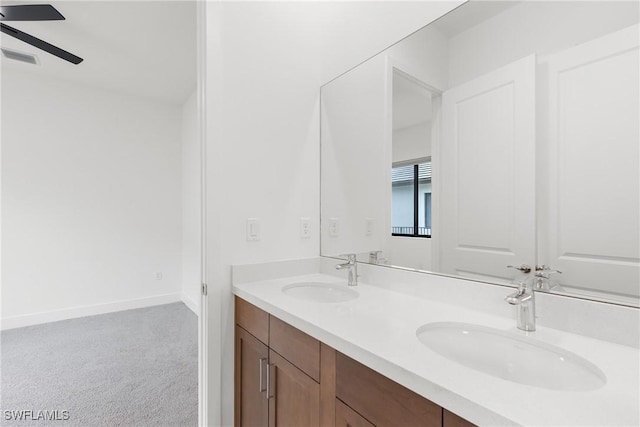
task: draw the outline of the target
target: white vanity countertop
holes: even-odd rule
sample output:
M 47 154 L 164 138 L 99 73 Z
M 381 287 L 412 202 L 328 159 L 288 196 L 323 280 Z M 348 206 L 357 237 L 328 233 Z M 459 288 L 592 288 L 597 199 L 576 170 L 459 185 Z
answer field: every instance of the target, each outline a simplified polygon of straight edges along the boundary
M 507 381 L 463 366 L 428 349 L 416 338 L 416 330 L 426 323 L 447 321 L 471 323 L 524 334 L 515 328 L 516 320 L 413 296 L 362 283 L 355 288 L 361 296 L 353 300 L 340 303 L 307 302 L 284 294 L 281 290 L 283 286 L 298 282 L 322 282 L 346 284 L 344 279 L 322 274 L 311 274 L 300 276 L 233 285 L 233 292 L 240 297 L 445 408 L 478 425 L 577 426 L 640 425 L 640 353 L 638 349 L 539 326 L 532 335 L 535 339 L 552 344 L 577 354 L 599 367 L 607 377 L 607 382 L 602 388 L 592 391 L 554 391 Z

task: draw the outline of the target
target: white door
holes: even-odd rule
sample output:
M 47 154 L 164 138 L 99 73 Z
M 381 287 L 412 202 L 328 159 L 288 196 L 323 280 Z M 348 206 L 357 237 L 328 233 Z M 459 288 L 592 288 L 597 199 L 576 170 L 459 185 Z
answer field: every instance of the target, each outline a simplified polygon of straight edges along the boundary
M 444 92 L 442 99 L 442 138 L 440 148 L 440 251 L 442 272 L 483 280 L 510 281 L 517 272 L 505 267 L 509 265 L 532 264 L 535 259 L 535 56 L 532 55 Z
M 564 287 L 577 287 L 587 290 L 602 289 L 604 285 L 613 293 L 638 297 L 640 272 L 639 263 L 640 208 L 639 141 L 639 31 L 637 25 L 561 52 L 550 58 L 548 64 L 548 109 L 549 113 L 548 152 L 549 172 L 547 191 L 540 199 L 547 205 L 546 218 L 541 218 L 549 224 L 540 233 L 540 261 L 564 272 L 556 277 Z

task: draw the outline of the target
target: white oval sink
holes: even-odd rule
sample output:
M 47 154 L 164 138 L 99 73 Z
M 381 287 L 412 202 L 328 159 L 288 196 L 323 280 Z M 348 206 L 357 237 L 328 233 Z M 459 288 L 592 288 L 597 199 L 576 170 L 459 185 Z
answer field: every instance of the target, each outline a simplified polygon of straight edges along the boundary
M 529 337 L 477 325 L 453 322 L 441 322 L 423 325 L 416 332 L 418 339 L 427 347 L 442 356 L 468 367 L 509 381 L 553 390 L 574 391 L 586 391 L 598 389 L 606 383 L 606 376 L 598 367 L 585 359 L 573 353 Z
M 299 299 L 316 302 L 325 303 L 332 303 L 349 301 L 358 297 L 359 293 L 352 289 L 348 288 L 346 284 L 336 284 L 321 282 L 302 282 L 291 284 L 283 287 L 281 291 L 288 295 Z

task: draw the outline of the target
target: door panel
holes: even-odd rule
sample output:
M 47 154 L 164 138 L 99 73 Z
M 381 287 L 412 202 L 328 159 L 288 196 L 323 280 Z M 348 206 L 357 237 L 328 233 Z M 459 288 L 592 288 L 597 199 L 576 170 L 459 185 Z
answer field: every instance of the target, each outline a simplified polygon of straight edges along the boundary
M 611 292 L 638 297 L 639 268 L 640 202 L 639 146 L 640 134 L 638 25 L 631 27 L 556 54 L 548 60 L 549 108 L 548 158 L 550 174 L 546 194 L 548 230 L 541 229 L 541 247 L 540 260 L 563 272 L 557 279 L 561 285 L 591 289 L 602 289 L 604 282 Z
M 535 55 L 515 62 L 444 92 L 442 99 L 442 112 L 443 126 L 440 150 L 441 200 L 441 264 L 442 272 L 480 279 L 509 280 L 514 274 L 505 267 L 509 264 L 533 263 L 535 255 Z

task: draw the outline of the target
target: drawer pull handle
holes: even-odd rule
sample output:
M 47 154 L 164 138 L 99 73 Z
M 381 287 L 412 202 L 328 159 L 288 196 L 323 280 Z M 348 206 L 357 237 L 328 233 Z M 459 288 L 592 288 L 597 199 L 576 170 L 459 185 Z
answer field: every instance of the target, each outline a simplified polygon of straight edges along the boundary
M 273 393 L 272 392 L 272 379 L 271 372 L 273 367 L 275 367 L 275 364 L 270 364 L 268 365 L 267 374 L 267 399 L 270 399 L 274 397 Z M 274 375 L 275 377 L 275 372 Z
M 264 365 L 267 360 L 267 358 L 260 358 L 259 361 L 259 392 L 262 393 L 266 391 L 266 389 L 263 385 L 263 379 L 264 375 L 263 368 Z

